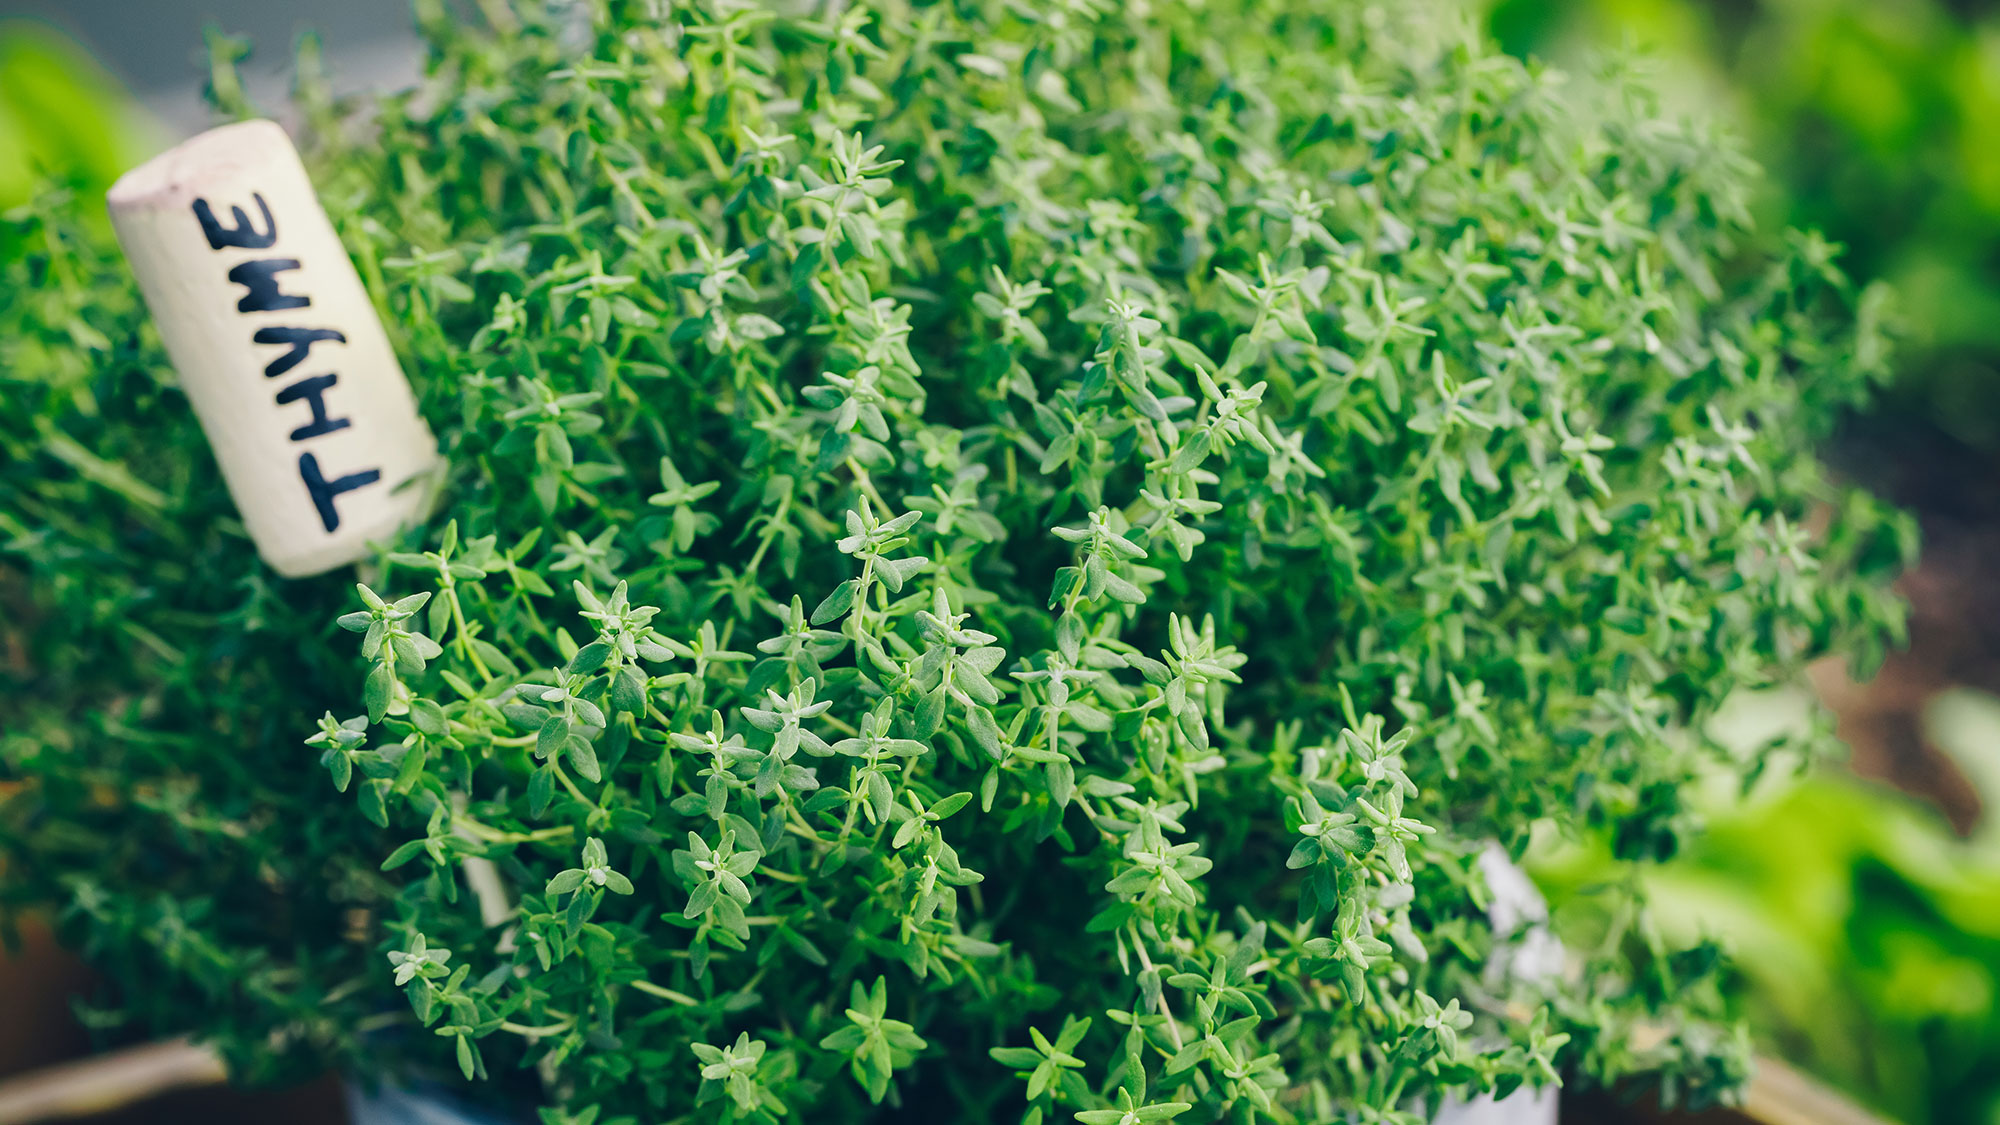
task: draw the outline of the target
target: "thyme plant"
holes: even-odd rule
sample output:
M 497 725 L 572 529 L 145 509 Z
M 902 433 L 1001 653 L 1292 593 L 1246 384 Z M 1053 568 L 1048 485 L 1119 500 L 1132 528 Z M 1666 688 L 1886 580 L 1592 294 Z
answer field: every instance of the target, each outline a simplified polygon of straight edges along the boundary
M 301 101 L 323 196 L 384 312 L 451 467 L 431 519 L 355 574 L 278 581 L 256 562 L 91 201 L 53 193 L 9 215 L 0 327 L 0 592 L 6 604 L 0 832 L 9 905 L 50 904 L 111 985 L 95 1017 L 200 1032 L 252 1078 L 331 1061 L 375 1075 L 452 1074 L 557 1123 L 629 1121 L 1419 1122 L 1441 1098 L 1576 1080 L 1711 1097 L 1744 1075 L 1711 948 L 1664 944 L 1629 880 L 1601 891 L 1605 933 L 1544 979 L 1506 971 L 1518 933 L 1494 927 L 1478 855 L 1544 831 L 1606 835 L 1631 865 L 1667 857 L 1694 828 L 1680 795 L 1704 771 L 1755 775 L 1769 753 L 1731 759 L 1701 732 L 1720 700 L 1833 651 L 1869 664 L 1900 625 L 1884 584 L 1911 550 L 1906 522 L 1826 478 L 1811 448 L 1884 370 L 1880 295 L 1853 291 L 1813 236 L 1748 237 L 1745 162 L 1703 126 L 1668 121 L 1629 74 L 1571 84 L 1400 5 L 1250 1 L 487 4 L 475 29 L 425 0 L 426 77 L 415 91 L 345 107 L 306 80 Z M 213 92 L 235 114 L 234 43 L 219 42 Z

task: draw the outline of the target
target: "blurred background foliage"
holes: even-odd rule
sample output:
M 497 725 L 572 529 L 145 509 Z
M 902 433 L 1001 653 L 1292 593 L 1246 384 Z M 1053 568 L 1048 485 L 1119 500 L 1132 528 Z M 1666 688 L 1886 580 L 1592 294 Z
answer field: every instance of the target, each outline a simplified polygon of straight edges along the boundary
M 2000 818 L 1988 812 L 1963 835 L 1923 800 L 1840 770 L 1820 769 L 1801 776 L 1767 776 L 1747 796 L 1728 785 L 1705 796 L 1707 831 L 1692 851 L 1644 874 L 1658 936 L 1689 945 L 1707 937 L 1731 959 L 1737 994 L 1762 1049 L 1808 1069 L 1906 1125 L 1991 1125 L 2000 1120 Z M 1552 905 L 1556 926 L 1566 941 L 1588 943 L 1620 930 L 1623 920 L 1603 915 L 1594 891 L 1615 868 L 1606 844 L 1544 840 L 1529 865 Z M 1989 811 L 2000 801 L 2000 699 L 1968 688 L 1935 695 L 1922 716 L 1928 735 L 1960 764 Z M 1811 723 L 1804 693 L 1772 692 L 1739 698 L 1712 732 L 1720 743 L 1742 747 Z
M 1907 334 L 1897 382 L 1881 412 L 1856 422 L 1845 460 L 1909 504 L 1995 529 L 2000 520 L 2000 214 L 2000 3 L 1971 0 L 1465 0 L 1507 49 L 1577 69 L 1610 50 L 1638 49 L 1672 105 L 1730 121 L 1771 175 L 1762 204 L 1765 219 L 1818 229 L 1849 248 L 1848 270 L 1896 286 Z M 1710 833 L 1700 847 L 1647 876 L 1657 906 L 1650 924 L 1676 939 L 1708 934 L 1733 953 L 1743 1006 L 1764 1046 L 1849 1090 L 1907 1125 L 2000 1125 L 2000 815 L 2000 699 L 1957 687 L 1925 695 L 1914 743 L 1943 749 L 1972 797 L 1955 825 L 1932 802 L 1833 770 L 1764 781 L 1753 795 L 1713 794 Z M 41 183 L 100 193 L 119 172 L 162 145 L 159 129 L 89 53 L 41 23 L 0 20 L 0 211 L 26 201 Z M 1531 861 L 1569 941 L 1631 931 L 1627 921 L 1594 916 L 1592 889 L 1611 865 L 1595 845 L 1548 842 Z M 1747 700 L 1735 738 L 1809 723 L 1796 697 Z M 1995 599 L 1988 566 L 1973 584 L 1946 581 L 1944 616 L 1978 625 L 1985 617 L 1962 603 Z M 1921 674 L 1945 688 L 1962 667 Z
M 82 191 L 103 191 L 121 173 L 162 145 L 134 97 L 79 45 L 41 22 L 23 19 L 0 19 L 0 211 L 24 203 L 38 188 L 50 184 Z
M 1990 0 L 1474 0 L 1498 40 L 1510 51 L 1573 66 L 1608 48 L 1635 47 L 1655 61 L 1654 77 L 1670 97 L 1691 109 L 1729 119 L 1771 177 L 1766 215 L 1816 230 L 1849 248 L 1844 266 L 1861 279 L 1889 279 L 1900 294 L 1908 338 L 1887 424 L 1917 423 L 1991 455 L 2000 453 L 2000 4 Z

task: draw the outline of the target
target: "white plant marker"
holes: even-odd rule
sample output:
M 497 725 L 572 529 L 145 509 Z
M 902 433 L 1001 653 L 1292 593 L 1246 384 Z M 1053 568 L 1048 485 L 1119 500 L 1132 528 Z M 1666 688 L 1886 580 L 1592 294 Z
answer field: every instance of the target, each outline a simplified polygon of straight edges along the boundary
M 280 125 L 261 120 L 223 126 L 195 137 L 124 175 L 107 194 L 112 221 L 170 357 L 219 463 L 226 485 L 262 558 L 289 578 L 317 574 L 361 558 L 425 505 L 437 448 L 358 274 L 321 207 L 294 146 Z

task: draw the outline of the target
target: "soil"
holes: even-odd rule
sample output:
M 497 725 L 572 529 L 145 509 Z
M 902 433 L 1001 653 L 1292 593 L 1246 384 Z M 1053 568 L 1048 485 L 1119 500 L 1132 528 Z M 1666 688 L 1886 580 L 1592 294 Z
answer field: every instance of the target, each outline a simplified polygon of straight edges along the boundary
M 1855 685 L 1839 660 L 1826 661 L 1813 669 L 1816 686 L 1838 717 L 1840 735 L 1852 749 L 1850 768 L 1858 775 L 1886 783 L 1933 803 L 1960 833 L 1967 833 L 1982 814 L 1978 795 L 1949 756 L 1925 738 L 1921 716 L 1924 706 L 1940 692 L 1961 685 L 2000 695 L 2000 586 L 1988 566 L 2000 556 L 2000 498 L 1994 453 L 1967 446 L 1918 421 L 1889 414 L 1848 427 L 1831 458 L 1847 476 L 1917 515 L 1922 535 L 1921 560 L 1897 585 L 1910 607 L 1908 643 L 1867 684 Z

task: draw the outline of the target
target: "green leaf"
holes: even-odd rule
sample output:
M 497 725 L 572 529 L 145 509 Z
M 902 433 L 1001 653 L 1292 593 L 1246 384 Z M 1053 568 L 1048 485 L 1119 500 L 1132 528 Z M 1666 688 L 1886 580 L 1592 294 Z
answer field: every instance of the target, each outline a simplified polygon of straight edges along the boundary
M 473 1047 L 469 1036 L 462 1033 L 455 1037 L 456 1058 L 461 1072 L 466 1080 L 470 1081 L 474 1078 L 477 1071 Z
M 407 842 L 400 846 L 387 857 L 380 866 L 380 871 L 389 871 L 398 868 L 422 852 L 426 841 L 421 838 Z
M 530 817 L 538 819 L 545 815 L 554 794 L 555 784 L 552 769 L 546 767 L 533 770 L 530 775 L 527 787 L 528 810 Z
M 570 674 L 587 674 L 595 672 L 604 667 L 613 651 L 611 646 L 602 641 L 594 641 L 578 650 L 566 664 L 565 669 Z
M 443 737 L 447 731 L 448 725 L 443 708 L 434 701 L 426 699 L 413 699 L 410 704 L 410 719 L 421 733 L 431 737 Z
M 388 665 L 376 665 L 367 676 L 364 687 L 363 700 L 370 722 L 379 722 L 385 715 L 393 694 L 394 676 Z
M 595 783 L 602 780 L 599 762 L 595 748 L 589 740 L 577 734 L 571 734 L 563 741 L 567 759 L 578 775 L 588 781 Z
M 854 603 L 858 589 L 858 579 L 849 579 L 840 583 L 819 604 L 812 613 L 810 620 L 812 625 L 821 625 L 845 616 Z
M 1031 1069 L 1040 1064 L 1042 1057 L 1035 1049 L 1019 1047 L 996 1047 L 988 1049 L 991 1057 L 1004 1065 L 1020 1069 Z
M 569 721 L 558 713 L 544 720 L 537 734 L 534 749 L 536 757 L 545 759 L 556 753 L 563 745 L 569 736 Z
M 413 790 L 427 763 L 428 755 L 421 742 L 407 746 L 400 763 L 392 787 L 398 794 L 407 794 Z
M 622 713 L 634 715 L 643 715 L 647 707 L 646 678 L 631 667 L 621 669 L 612 679 L 609 696 L 613 708 Z

